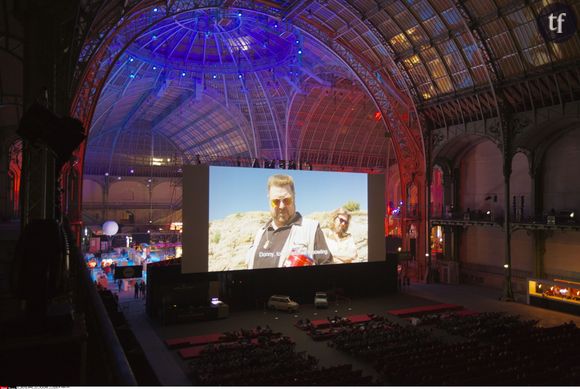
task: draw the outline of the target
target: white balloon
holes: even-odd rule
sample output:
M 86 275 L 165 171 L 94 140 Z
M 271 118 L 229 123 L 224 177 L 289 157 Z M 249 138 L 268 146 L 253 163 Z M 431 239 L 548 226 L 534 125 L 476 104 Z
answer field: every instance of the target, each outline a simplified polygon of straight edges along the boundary
M 114 221 L 107 221 L 103 224 L 102 229 L 104 234 L 108 236 L 112 236 L 114 235 L 118 232 L 119 228 L 118 224 Z

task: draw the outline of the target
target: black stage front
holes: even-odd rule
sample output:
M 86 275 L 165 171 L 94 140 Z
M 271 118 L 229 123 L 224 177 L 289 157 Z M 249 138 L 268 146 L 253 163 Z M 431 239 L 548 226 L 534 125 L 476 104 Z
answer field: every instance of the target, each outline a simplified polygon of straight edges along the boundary
M 218 297 L 234 310 L 248 308 L 262 307 L 271 294 L 282 294 L 291 296 L 295 301 L 304 304 L 312 304 L 315 291 L 326 291 L 330 293 L 345 297 L 366 296 L 397 292 L 396 255 L 388 254 L 388 261 L 307 267 L 283 268 L 188 274 L 181 274 L 181 265 L 161 266 L 149 266 L 147 274 L 148 293 L 147 298 L 147 313 L 153 317 L 158 317 L 164 306 L 169 304 L 182 305 L 207 305 L 211 297 Z

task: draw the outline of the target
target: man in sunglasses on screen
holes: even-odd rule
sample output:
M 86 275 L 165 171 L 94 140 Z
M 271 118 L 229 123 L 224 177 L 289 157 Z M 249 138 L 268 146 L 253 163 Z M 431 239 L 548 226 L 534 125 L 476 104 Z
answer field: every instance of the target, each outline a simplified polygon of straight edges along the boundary
M 296 211 L 294 182 L 291 176 L 280 174 L 276 174 L 268 178 L 268 196 L 271 218 L 268 222 L 257 231 L 252 245 L 249 251 L 247 260 L 249 269 L 305 266 L 332 263 L 332 255 L 329 250 L 323 233 L 317 221 L 304 218 Z

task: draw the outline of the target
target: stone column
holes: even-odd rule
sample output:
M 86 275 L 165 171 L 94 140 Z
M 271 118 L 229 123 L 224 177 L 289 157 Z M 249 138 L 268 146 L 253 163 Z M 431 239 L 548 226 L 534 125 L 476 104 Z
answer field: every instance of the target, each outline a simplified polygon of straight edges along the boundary
M 512 122 L 510 113 L 506 109 L 502 109 L 501 115 L 503 150 L 502 149 L 503 159 L 504 197 L 504 253 L 505 259 L 504 268 L 505 272 L 504 289 L 502 298 L 506 301 L 514 301 L 512 285 L 511 256 L 511 206 L 510 202 L 511 196 L 510 183 L 510 179 L 512 171 L 512 159 L 513 155 L 511 145 Z

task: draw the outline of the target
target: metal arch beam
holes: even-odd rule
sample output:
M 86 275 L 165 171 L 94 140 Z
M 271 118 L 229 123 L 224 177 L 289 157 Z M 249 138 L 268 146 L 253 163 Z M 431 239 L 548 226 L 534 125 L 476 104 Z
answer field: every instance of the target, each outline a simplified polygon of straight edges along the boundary
M 197 142 L 193 145 L 185 150 L 186 152 L 190 152 L 192 150 L 211 142 L 224 136 L 236 132 L 237 128 L 238 127 L 232 127 L 229 129 L 221 132 L 216 135 L 199 142 Z
M 113 142 L 111 149 L 111 152 L 109 160 L 109 169 L 110 171 L 115 151 L 116 145 L 121 132 L 125 130 L 126 126 L 132 118 L 138 111 L 140 107 L 149 95 L 149 91 L 147 89 L 140 97 L 138 101 L 132 108 L 126 116 L 122 124 L 116 133 Z
M 163 112 L 154 118 L 151 123 L 152 127 L 154 128 L 158 126 L 180 108 L 187 102 L 189 101 L 195 96 L 196 92 L 195 90 L 183 93 L 180 97 L 173 101 L 167 109 Z
M 352 0 L 348 0 L 341 4 L 356 17 L 358 17 L 360 20 L 379 42 L 380 41 L 389 54 L 388 59 L 392 69 L 397 69 L 399 74 L 404 81 L 407 87 L 407 92 L 413 97 L 417 98 L 416 91 L 414 87 L 414 84 L 409 74 L 402 63 L 395 62 L 396 54 L 390 44 L 371 21 L 365 18 L 362 12 L 352 4 Z
M 415 12 L 411 7 L 404 3 L 403 3 L 407 10 L 414 18 L 417 26 L 420 27 L 423 32 L 430 40 L 432 42 L 431 47 L 433 47 L 437 54 L 446 72 L 452 87 L 455 92 L 457 89 L 455 83 L 452 78 L 452 74 L 449 67 L 442 54 L 439 45 L 431 38 L 429 34 L 426 30 L 422 22 L 420 22 Z M 437 89 L 438 86 L 433 78 L 431 76 L 431 81 Z M 466 63 L 465 65 L 467 71 L 467 67 Z
M 402 121 L 395 117 L 393 111 L 393 107 L 397 107 L 397 102 L 390 99 L 385 95 L 387 102 L 385 105 L 379 104 L 381 110 L 388 113 L 388 118 L 390 122 L 388 128 L 392 132 L 403 127 L 403 131 L 400 131 L 396 136 L 400 142 L 399 146 L 406 149 L 405 155 L 409 155 L 412 147 L 414 156 L 424 164 L 423 157 L 425 154 L 423 136 L 420 122 L 415 121 L 414 128 L 409 128 L 404 125 Z M 371 20 L 364 20 L 366 26 L 375 38 L 379 40 L 391 55 L 388 57 L 394 69 L 398 69 L 400 74 L 405 81 L 408 88 L 407 93 L 417 100 L 416 90 L 408 87 L 414 85 L 408 74 L 401 63 L 395 64 L 393 60 L 396 56 L 390 45 Z M 386 85 L 392 85 L 396 91 L 398 88 L 391 82 L 380 82 L 381 91 L 376 92 L 372 91 L 370 93 L 376 101 L 378 96 L 384 94 L 384 89 Z M 362 12 L 352 4 L 352 0 L 345 1 L 345 6 L 352 13 L 362 19 Z M 398 165 L 407 167 L 414 166 L 412 170 L 423 171 L 425 166 L 420 167 L 415 163 L 410 162 Z M 402 108 L 401 110 L 414 111 L 417 117 L 420 116 L 411 97 L 411 103 L 409 107 Z M 382 81 L 379 77 L 370 75 L 374 81 Z M 356 53 L 346 42 L 343 46 Z M 407 139 L 411 140 L 407 145 L 400 143 Z M 396 153 L 399 158 L 402 154 Z M 405 173 L 412 176 L 414 173 Z M 354 69 L 351 64 L 351 69 Z
M 330 151 L 330 155 L 333 157 L 335 155 L 339 137 L 341 132 L 337 131 L 332 142 L 332 146 Z M 359 94 L 354 96 L 355 100 L 352 102 L 352 106 L 358 106 L 358 103 L 362 100 L 363 100 L 365 96 L 361 94 Z M 343 126 L 346 122 L 347 119 L 351 116 L 347 114 L 344 114 L 339 122 L 339 126 Z M 345 100 L 347 98 L 346 94 L 345 96 Z
M 504 78 L 492 59 L 493 58 L 491 50 L 485 40 L 477 22 L 466 8 L 463 0 L 454 0 L 452 3 L 463 18 L 461 19 L 465 25 L 470 36 L 477 45 L 488 70 L 488 74 L 493 75 L 488 77 L 493 81 Z
M 306 9 L 314 0 L 297 0 L 283 9 L 282 12 L 285 16 L 281 17 L 283 21 L 287 21 L 293 19 Z
M 220 107 L 216 106 L 206 114 L 198 116 L 196 119 L 189 122 L 176 131 L 171 133 L 172 134 L 166 134 L 167 137 L 173 137 L 191 128 L 205 119 L 205 116 L 209 115 L 218 111 L 219 111 Z M 155 126 L 154 129 L 156 129 L 161 126 Z

